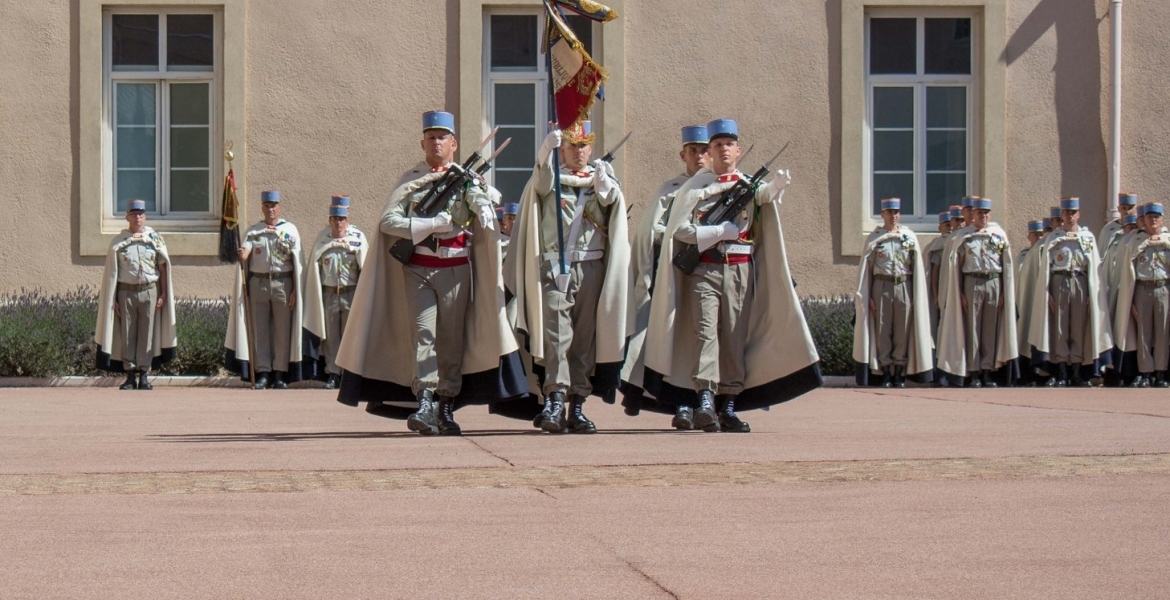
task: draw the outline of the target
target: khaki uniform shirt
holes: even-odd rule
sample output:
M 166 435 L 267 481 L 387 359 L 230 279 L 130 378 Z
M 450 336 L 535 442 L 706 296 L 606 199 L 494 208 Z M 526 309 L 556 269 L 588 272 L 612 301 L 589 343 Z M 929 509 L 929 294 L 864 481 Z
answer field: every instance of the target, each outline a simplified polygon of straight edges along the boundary
M 283 230 L 280 226 L 287 222 L 282 220 L 275 229 L 267 229 L 256 235 L 247 235 L 243 243 L 243 247 L 252 249 L 249 266 L 252 273 L 269 273 L 290 272 L 294 270 L 295 252 L 299 242 L 290 232 Z
M 157 252 L 153 245 L 144 239 L 140 239 L 125 246 L 117 251 L 118 265 L 118 283 L 138 285 L 157 282 L 159 278 L 159 272 L 157 262 Z
M 1159 235 L 1160 240 L 1150 242 L 1135 259 L 1134 264 L 1136 278 L 1141 281 L 1158 281 L 1170 279 L 1170 242 L 1165 235 Z
M 344 238 L 333 241 L 333 246 L 322 254 L 319 260 L 322 285 L 330 287 L 352 286 L 357 284 L 360 269 L 356 252 L 356 248 L 350 246 Z
M 1002 257 L 1003 247 L 992 236 L 984 234 L 974 234 L 964 241 L 962 249 L 963 255 L 963 272 L 983 274 L 1002 273 Z
M 911 256 L 900 238 L 884 240 L 876 246 L 873 253 L 873 274 L 888 276 L 906 276 L 912 273 L 910 264 Z
M 1063 236 L 1058 243 L 1054 244 L 1050 250 L 1050 268 L 1052 272 L 1084 272 L 1088 269 L 1089 261 L 1078 237 L 1070 237 L 1061 230 Z
M 607 198 L 598 197 L 592 182 L 594 168 L 587 164 L 585 171 L 577 173 L 561 168 L 562 182 L 560 197 L 562 204 L 561 216 L 567 252 L 571 247 L 578 251 L 604 251 L 606 247 L 606 231 L 609 221 L 609 211 L 614 201 L 614 194 Z M 555 201 L 553 192 L 554 178 L 551 169 L 543 164 L 536 168 L 536 187 L 541 212 L 540 227 L 542 253 L 551 253 L 559 251 Z M 578 205 L 584 203 L 584 208 L 577 240 L 569 239 L 572 224 Z M 590 179 L 588 183 L 578 186 L 570 185 L 567 179 L 581 180 Z

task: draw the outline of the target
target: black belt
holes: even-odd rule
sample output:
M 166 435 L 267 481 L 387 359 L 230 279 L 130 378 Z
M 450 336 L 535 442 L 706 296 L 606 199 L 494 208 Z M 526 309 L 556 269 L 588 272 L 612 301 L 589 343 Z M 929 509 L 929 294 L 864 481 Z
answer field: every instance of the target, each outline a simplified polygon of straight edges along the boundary
M 895 284 L 898 284 L 909 281 L 911 279 L 912 275 L 893 276 L 881 274 L 873 274 L 873 279 L 891 282 Z
M 332 286 L 322 285 L 322 291 L 328 293 L 333 293 L 339 295 L 351 292 L 356 290 L 357 285 L 336 286 Z
M 280 279 L 291 279 L 294 275 L 294 271 L 286 271 L 288 272 L 265 273 L 250 273 L 248 278 L 252 278 L 272 281 Z
M 987 280 L 995 280 L 1001 278 L 1001 273 L 964 273 L 964 277 L 971 277 L 976 279 Z
M 1054 271 L 1053 274 L 1068 277 L 1084 277 L 1087 275 L 1085 271 Z
M 1167 287 L 1167 285 L 1170 285 L 1170 280 L 1137 280 L 1137 284 L 1143 287 L 1160 288 Z
M 117 291 L 134 292 L 140 292 L 149 290 L 154 288 L 157 286 L 157 282 L 152 282 L 140 284 L 119 283 L 117 285 Z

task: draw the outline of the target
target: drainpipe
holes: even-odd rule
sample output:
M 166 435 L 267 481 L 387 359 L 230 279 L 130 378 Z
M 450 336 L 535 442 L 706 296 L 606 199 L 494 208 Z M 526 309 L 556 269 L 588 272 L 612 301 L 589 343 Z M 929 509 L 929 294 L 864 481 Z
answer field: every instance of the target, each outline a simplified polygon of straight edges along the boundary
M 1121 164 L 1121 109 L 1122 87 L 1121 71 L 1122 63 L 1122 0 L 1111 0 L 1111 9 L 1110 13 L 1112 26 L 1111 47 L 1111 89 L 1110 122 L 1111 131 L 1110 148 L 1109 196 L 1106 205 L 1106 221 L 1119 217 L 1118 204 L 1118 197 L 1120 190 Z

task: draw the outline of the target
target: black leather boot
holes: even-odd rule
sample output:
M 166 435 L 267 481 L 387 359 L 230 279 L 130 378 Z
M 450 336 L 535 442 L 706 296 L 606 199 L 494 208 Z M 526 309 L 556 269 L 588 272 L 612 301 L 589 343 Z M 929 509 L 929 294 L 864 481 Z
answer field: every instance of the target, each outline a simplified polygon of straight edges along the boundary
M 983 386 L 983 382 L 980 372 L 971 372 L 969 377 L 970 381 L 969 387 L 974 388 L 980 388 Z
M 540 416 L 540 428 L 544 431 L 551 433 L 561 433 L 564 429 L 565 407 L 565 397 L 563 392 L 552 392 L 546 397 L 545 406 Z
M 699 393 L 699 406 L 694 412 L 694 419 L 696 427 L 706 432 L 716 432 L 720 431 L 720 427 L 717 413 L 714 403 L 714 393 L 706 390 Z
M 152 384 L 149 383 L 148 376 L 146 371 L 139 371 L 139 381 L 137 389 L 142 390 L 152 390 L 153 388 Z
M 1058 363 L 1058 372 L 1056 386 L 1059 387 L 1067 387 L 1069 382 L 1068 381 L 1068 367 L 1067 363 Z
M 137 379 L 135 371 L 130 371 L 126 374 L 127 376 L 125 382 L 120 386 L 119 390 L 132 390 L 137 389 Z
M 892 379 L 892 367 L 884 367 L 882 370 L 883 376 L 881 386 L 883 388 L 892 388 L 893 384 Z
M 989 388 L 997 388 L 998 386 L 995 380 L 994 376 L 990 370 L 984 370 L 982 373 L 982 378 L 984 387 Z
M 268 386 L 269 378 L 269 372 L 257 372 L 254 389 L 264 389 Z
M 1145 378 L 1148 374 L 1139 374 L 1132 379 L 1128 387 L 1135 388 L 1139 388 L 1143 387 L 1143 383 Z
M 597 432 L 595 425 L 582 413 L 582 407 L 587 398 L 577 395 L 572 395 L 570 398 L 570 407 L 567 422 L 567 426 L 570 432 L 577 433 L 593 434 Z
M 330 390 L 337 389 L 339 385 L 339 377 L 335 374 L 329 374 L 325 386 L 325 388 Z
M 1166 371 L 1159 371 L 1155 373 L 1154 384 L 1153 382 L 1154 387 L 1163 388 L 1170 387 L 1170 381 L 1167 381 L 1166 375 Z
M 675 429 L 687 431 L 695 429 L 693 413 L 693 408 L 686 406 L 679 406 L 676 411 L 671 423 Z
M 273 382 L 272 387 L 275 389 L 288 389 L 288 385 L 285 381 L 285 372 L 276 371 L 273 375 Z
M 439 433 L 435 415 L 435 410 L 433 398 L 433 393 L 429 390 L 421 390 L 418 394 L 419 409 L 408 417 L 407 422 L 408 427 L 411 431 L 415 431 L 423 435 L 435 435 Z
M 893 383 L 895 388 L 903 389 L 906 387 L 905 382 L 905 378 L 906 366 L 896 366 L 894 369 L 894 378 Z
M 444 436 L 457 436 L 461 435 L 461 427 L 453 420 L 454 406 L 454 399 L 446 396 L 439 396 L 436 413 L 436 417 L 439 435 Z
M 744 433 L 750 433 L 750 428 L 749 424 L 741 420 L 734 411 L 736 395 L 719 395 L 717 399 L 718 412 L 720 425 L 723 432 Z

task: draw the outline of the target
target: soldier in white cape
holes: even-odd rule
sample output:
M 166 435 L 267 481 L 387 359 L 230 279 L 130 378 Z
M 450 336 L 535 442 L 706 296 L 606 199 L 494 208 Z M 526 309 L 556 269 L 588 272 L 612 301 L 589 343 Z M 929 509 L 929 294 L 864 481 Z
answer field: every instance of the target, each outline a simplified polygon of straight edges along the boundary
M 1116 274 L 1117 287 L 1112 296 L 1115 305 L 1113 315 L 1114 366 L 1122 384 L 1127 383 L 1132 387 L 1168 387 L 1166 368 L 1167 345 L 1166 336 L 1167 254 L 1170 238 L 1163 224 L 1163 207 L 1155 202 L 1139 207 L 1140 218 L 1129 214 L 1126 219 L 1142 223 L 1142 228 L 1125 234 L 1121 242 L 1115 245 L 1108 256 L 1113 257 L 1112 272 Z
M 340 382 L 341 369 L 336 365 L 336 355 L 347 324 L 354 292 L 370 246 L 366 235 L 348 221 L 349 196 L 333 196 L 329 210 L 330 225 L 319 232 L 312 248 L 306 268 L 303 355 L 303 379 L 327 379 L 326 389 L 336 389 Z
M 859 386 L 869 386 L 873 377 L 882 376 L 882 385 L 903 387 L 906 377 L 918 383 L 929 383 L 933 378 L 932 351 L 933 342 L 929 327 L 929 313 L 926 309 L 927 290 L 921 250 L 916 236 L 909 228 L 899 225 L 900 198 L 882 199 L 882 215 L 885 223 L 868 236 L 859 265 L 859 282 L 855 297 L 855 314 L 853 356 L 856 367 L 855 378 Z M 883 285 L 909 286 L 905 310 L 909 311 L 909 323 L 904 333 L 891 326 L 893 339 L 886 342 L 895 348 L 899 345 L 898 334 L 903 333 L 906 352 L 905 365 L 888 364 L 884 365 L 879 362 L 880 346 L 877 308 L 879 299 L 873 294 L 875 282 L 881 277 Z M 875 277 L 875 268 L 881 268 L 881 262 L 892 260 L 887 251 L 890 243 L 901 247 L 895 248 L 909 257 L 902 269 L 906 274 L 889 276 L 883 274 Z M 957 234 L 952 232 L 952 241 Z
M 751 220 L 749 236 L 753 239 L 751 261 L 754 282 L 746 326 L 745 337 L 739 345 L 743 351 L 743 390 L 731 399 L 737 412 L 761 409 L 790 400 L 822 386 L 819 358 L 793 284 L 786 253 L 779 211 L 780 197 L 790 178 L 787 172 L 777 172 L 772 181 L 757 188 L 753 209 L 748 207 Z M 730 176 L 748 178 L 737 170 L 738 155 L 736 151 L 728 175 L 717 175 L 710 166 L 699 171 L 676 196 L 663 237 L 645 345 L 644 388 L 658 400 L 654 405 L 643 405 L 648 410 L 677 413 L 701 406 L 696 378 L 702 345 L 697 336 L 696 315 L 692 315 L 688 278 L 671 262 L 682 246 L 675 237 L 681 226 L 694 220 L 695 207 L 716 197 L 735 185 Z M 708 125 L 711 141 L 735 123 L 721 119 Z M 728 383 L 721 372 L 719 385 Z
M 640 412 L 643 401 L 654 401 L 646 396 L 642 384 L 644 365 L 643 345 L 650 315 L 650 304 L 656 270 L 660 257 L 662 239 L 670 214 L 670 207 L 688 180 L 709 163 L 707 126 L 683 126 L 681 133 L 682 150 L 678 153 L 686 171 L 662 183 L 642 215 L 631 243 L 631 277 L 628 332 L 629 339 L 625 362 L 621 374 L 623 399 L 626 415 L 635 416 Z
M 1129 215 L 1134 214 L 1135 207 L 1138 203 L 1139 199 L 1137 194 L 1132 192 L 1120 192 L 1118 198 L 1118 205 L 1119 217 L 1108 222 L 1102 229 L 1097 237 L 1100 253 L 1103 260 L 1111 247 L 1116 243 L 1116 239 L 1124 235 L 1125 218 Z
M 1093 234 L 1079 224 L 1079 198 L 1061 199 L 1062 218 L 1060 227 L 1056 228 L 1029 253 L 1030 269 L 1024 275 L 1035 279 L 1027 337 L 1028 344 L 1033 348 L 1032 365 L 1045 371 L 1051 376 L 1046 385 L 1063 387 L 1070 384 L 1088 387 L 1091 378 L 1100 376 L 1102 367 L 1110 362 L 1112 345 L 1110 317 L 1105 314 L 1106 294 L 1100 278 L 1101 264 Z
M 165 243 L 160 235 L 145 224 L 145 200 L 130 200 L 127 205 L 127 228 L 114 237 L 107 254 L 98 301 L 98 311 L 94 339 L 97 346 L 96 368 L 104 371 L 127 374 L 127 379 L 120 389 L 152 389 L 146 374 L 175 358 L 177 339 L 171 264 Z
M 1030 347 L 1027 343 L 1025 323 L 1030 314 L 1031 302 L 1034 283 L 1033 278 L 1024 276 L 1030 261 L 1031 252 L 1045 235 L 1044 231 L 1048 223 L 1048 219 L 1029 221 L 1027 225 L 1029 245 L 1021 250 L 1019 257 L 1015 262 L 1014 280 L 1015 284 L 1015 313 L 1018 359 L 1020 382 L 1032 388 L 1037 384 L 1035 371 L 1032 367 Z
M 1011 386 L 1018 377 L 1018 339 L 1016 328 L 1015 266 L 1007 234 L 1002 228 L 989 222 L 992 203 L 988 198 L 975 198 L 973 204 L 972 227 L 962 229 L 961 238 L 954 241 L 958 251 L 949 256 L 944 268 L 948 270 L 946 298 L 937 341 L 938 366 L 951 380 L 958 382 L 969 376 L 973 387 L 995 387 L 999 384 Z M 981 360 L 981 356 L 992 360 Z

